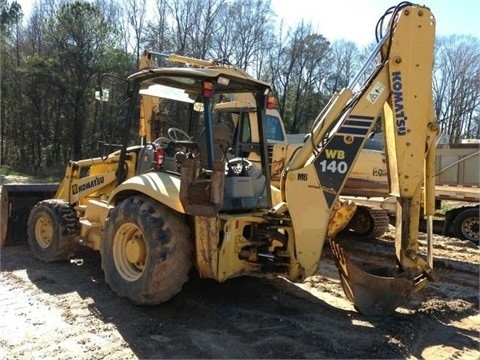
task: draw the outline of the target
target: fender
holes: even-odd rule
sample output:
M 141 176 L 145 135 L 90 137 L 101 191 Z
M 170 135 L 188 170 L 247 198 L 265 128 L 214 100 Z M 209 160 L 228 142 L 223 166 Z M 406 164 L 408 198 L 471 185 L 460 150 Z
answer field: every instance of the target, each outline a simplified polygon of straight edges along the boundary
M 181 203 L 179 194 L 180 184 L 180 178 L 172 174 L 161 172 L 150 172 L 144 174 L 132 177 L 126 180 L 115 189 L 109 199 L 109 205 L 114 205 L 117 200 L 122 198 L 133 192 L 144 194 L 169 207 L 181 213 L 185 213 L 183 205 Z

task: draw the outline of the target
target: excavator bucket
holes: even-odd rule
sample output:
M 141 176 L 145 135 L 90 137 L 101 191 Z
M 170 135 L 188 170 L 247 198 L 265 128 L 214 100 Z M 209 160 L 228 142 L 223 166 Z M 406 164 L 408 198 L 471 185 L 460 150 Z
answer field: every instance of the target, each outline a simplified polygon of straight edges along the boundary
M 368 272 L 361 269 L 351 261 L 341 246 L 332 240 L 329 240 L 335 262 L 337 266 L 342 286 L 346 296 L 354 305 L 359 312 L 367 316 L 387 316 L 393 313 L 397 307 L 401 306 L 407 303 L 412 295 L 429 283 L 426 278 L 422 276 L 418 276 L 413 278 L 407 273 L 397 273 L 396 269 L 379 268 L 373 269 L 368 269 Z
M 1 186 L 0 207 L 0 247 L 20 242 L 26 241 L 27 231 L 27 222 L 30 211 L 37 202 L 46 199 L 53 198 L 58 188 L 59 184 L 10 184 Z

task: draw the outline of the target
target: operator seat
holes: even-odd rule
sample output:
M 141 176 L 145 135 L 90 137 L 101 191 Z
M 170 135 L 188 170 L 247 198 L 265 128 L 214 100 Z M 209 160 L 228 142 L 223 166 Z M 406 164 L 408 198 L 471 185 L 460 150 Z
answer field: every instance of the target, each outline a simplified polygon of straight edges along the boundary
M 231 145 L 232 138 L 229 127 L 223 124 L 217 124 L 212 126 L 213 140 L 214 156 L 214 160 L 223 160 L 225 156 L 227 150 Z M 199 153 L 199 157 L 200 163 L 202 167 L 208 167 L 208 153 L 206 135 L 205 129 L 204 128 L 200 134 L 198 143 Z

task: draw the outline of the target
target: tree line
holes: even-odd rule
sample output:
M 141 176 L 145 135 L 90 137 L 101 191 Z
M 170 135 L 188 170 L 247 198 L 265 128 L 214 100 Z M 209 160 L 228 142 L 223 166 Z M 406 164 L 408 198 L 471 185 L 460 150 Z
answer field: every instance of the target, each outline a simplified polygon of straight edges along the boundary
M 330 41 L 317 31 L 311 23 L 302 22 L 288 27 L 274 13 L 269 0 L 154 0 L 154 7 L 147 7 L 147 0 L 97 0 L 93 1 L 37 0 L 28 18 L 24 18 L 21 7 L 16 1 L 0 0 L 1 59 L 0 134 L 1 165 L 34 172 L 63 172 L 65 162 L 98 155 L 98 145 L 112 130 L 102 116 L 93 95 L 99 76 L 104 72 L 126 77 L 137 69 L 139 58 L 144 49 L 169 54 L 173 53 L 203 59 L 223 59 L 246 70 L 255 77 L 271 83 L 277 97 L 277 105 L 289 133 L 305 133 L 333 93 L 345 87 L 356 74 L 375 44 L 362 48 L 349 41 Z M 480 39 L 470 36 L 436 37 L 433 92 L 436 114 L 446 140 L 454 144 L 465 138 L 480 138 Z M 372 38 L 376 24 L 358 24 L 372 27 Z

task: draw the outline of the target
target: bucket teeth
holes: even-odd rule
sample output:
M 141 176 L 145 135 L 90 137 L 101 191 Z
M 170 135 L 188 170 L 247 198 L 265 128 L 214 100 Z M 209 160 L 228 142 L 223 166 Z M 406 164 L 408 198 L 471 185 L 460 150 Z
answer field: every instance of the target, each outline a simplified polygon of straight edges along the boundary
M 368 316 L 384 316 L 389 315 L 395 311 L 397 307 L 404 305 L 409 300 L 410 296 L 428 283 L 426 278 L 419 279 L 406 272 L 400 273 L 390 277 L 382 268 L 382 275 L 377 275 L 362 270 L 352 263 L 348 256 L 340 245 L 330 239 L 329 241 L 345 295 L 354 305 L 357 310 L 361 313 Z

